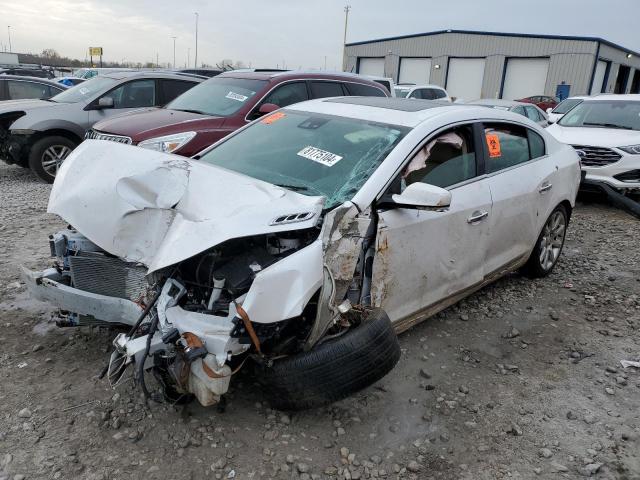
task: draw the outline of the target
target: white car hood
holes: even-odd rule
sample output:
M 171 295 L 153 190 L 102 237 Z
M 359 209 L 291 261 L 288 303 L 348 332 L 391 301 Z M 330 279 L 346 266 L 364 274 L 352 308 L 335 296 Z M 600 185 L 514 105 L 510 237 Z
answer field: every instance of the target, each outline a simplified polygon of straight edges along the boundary
M 66 159 L 56 177 L 49 201 L 48 212 L 57 214 L 102 249 L 129 261 L 139 262 L 147 266 L 151 272 L 179 262 L 230 239 L 274 232 L 309 228 L 317 223 L 324 203 L 324 197 L 310 197 L 224 169 L 177 156 L 105 141 L 91 140 L 84 142 Z M 307 220 L 294 223 L 271 224 L 279 217 L 308 212 L 314 213 Z
M 640 144 L 640 132 L 631 130 L 591 127 L 565 127 L 558 124 L 554 124 L 545 129 L 559 141 L 565 143 L 572 145 L 596 146 L 605 147 L 619 147 Z

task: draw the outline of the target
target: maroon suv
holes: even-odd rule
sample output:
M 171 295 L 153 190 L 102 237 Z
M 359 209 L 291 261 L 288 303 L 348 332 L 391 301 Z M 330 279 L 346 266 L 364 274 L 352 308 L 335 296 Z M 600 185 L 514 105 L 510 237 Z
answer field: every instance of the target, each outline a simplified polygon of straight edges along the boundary
M 388 92 L 379 84 L 354 74 L 346 73 L 331 74 L 318 72 L 230 71 L 205 81 L 181 95 L 162 108 L 154 108 L 97 122 L 84 138 L 108 140 L 131 144 L 160 151 L 169 152 L 185 156 L 192 156 L 251 121 L 279 108 L 310 99 L 340 96 L 388 96 Z

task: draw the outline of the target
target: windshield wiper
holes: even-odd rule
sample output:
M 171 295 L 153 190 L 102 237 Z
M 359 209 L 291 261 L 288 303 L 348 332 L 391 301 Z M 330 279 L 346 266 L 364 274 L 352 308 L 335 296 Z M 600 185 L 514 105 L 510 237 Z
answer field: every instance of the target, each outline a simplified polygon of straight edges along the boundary
M 308 191 L 311 189 L 307 186 L 301 185 L 281 184 L 274 184 L 277 186 L 288 189 L 294 191 Z
M 633 128 L 631 127 L 616 124 L 610 123 L 585 122 L 584 121 L 583 125 L 588 126 L 595 126 L 607 128 L 624 129 L 629 130 L 633 130 Z
M 199 114 L 206 115 L 208 114 L 204 112 L 199 110 L 191 109 L 175 109 L 173 110 L 181 111 L 185 112 Z

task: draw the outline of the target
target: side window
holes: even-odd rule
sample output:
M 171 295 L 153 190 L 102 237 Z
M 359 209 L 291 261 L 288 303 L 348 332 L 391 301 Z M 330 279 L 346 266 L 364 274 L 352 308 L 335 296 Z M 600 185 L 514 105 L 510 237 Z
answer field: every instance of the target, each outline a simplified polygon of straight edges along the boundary
M 285 107 L 292 104 L 308 100 L 308 96 L 306 86 L 304 82 L 291 82 L 278 87 L 267 96 L 261 104 L 270 103 L 280 106 L 278 107 Z
M 485 124 L 485 135 L 488 151 L 488 156 L 486 162 L 487 173 L 492 173 L 529 161 L 531 157 L 530 154 L 528 137 L 526 128 L 516 125 L 500 123 L 493 123 L 491 124 Z
M 416 89 L 411 92 L 408 97 L 409 98 L 423 99 L 422 90 L 423 89 Z
M 537 133 L 532 130 L 527 129 L 531 159 L 535 159 L 544 156 L 546 153 L 545 143 L 542 137 Z
M 438 99 L 445 98 L 446 96 L 446 92 L 442 90 L 438 89 L 431 89 L 431 92 L 433 96 L 433 99 Z
M 310 81 L 311 95 L 313 99 L 331 97 L 344 96 L 344 93 L 342 89 L 342 85 L 340 83 L 327 81 Z
M 129 108 L 133 108 L 150 107 L 155 105 L 155 80 L 151 79 L 145 79 L 128 82 L 106 94 L 105 97 L 109 97 L 113 98 L 114 104 L 114 108 L 118 109 Z
M 476 150 L 473 140 L 473 125 L 466 125 L 451 129 L 439 134 L 424 145 L 414 156 L 402 172 L 403 186 L 418 182 L 426 183 L 444 188 L 475 177 L 477 173 L 476 156 Z
M 48 86 L 38 83 L 22 81 L 7 80 L 8 93 L 9 99 L 34 99 L 49 98 L 50 96 Z
M 538 114 L 537 110 L 533 107 L 527 107 L 529 106 L 525 107 L 526 115 L 528 118 L 536 122 L 540 120 Z
M 162 99 L 163 105 L 171 101 L 197 84 L 193 82 L 184 81 L 168 80 L 160 80 L 160 86 L 162 93 Z
M 515 113 L 520 114 L 518 115 L 526 116 L 524 108 L 525 107 L 519 106 L 515 107 L 514 107 L 512 111 Z
M 384 92 L 380 89 L 372 86 L 355 83 L 347 83 L 343 85 L 345 85 L 350 95 L 357 96 L 373 96 L 382 97 L 386 96 Z

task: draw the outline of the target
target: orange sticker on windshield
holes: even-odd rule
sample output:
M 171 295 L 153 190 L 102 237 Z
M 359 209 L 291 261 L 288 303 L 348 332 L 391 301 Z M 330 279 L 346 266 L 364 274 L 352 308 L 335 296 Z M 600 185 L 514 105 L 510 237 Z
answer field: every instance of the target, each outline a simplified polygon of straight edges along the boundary
M 489 156 L 492 158 L 501 157 L 501 150 L 500 141 L 498 135 L 494 134 L 486 134 L 486 140 L 488 147 L 489 152 Z
M 281 112 L 276 112 L 272 114 L 261 120 L 261 123 L 269 125 L 285 117 L 286 115 L 285 113 Z

